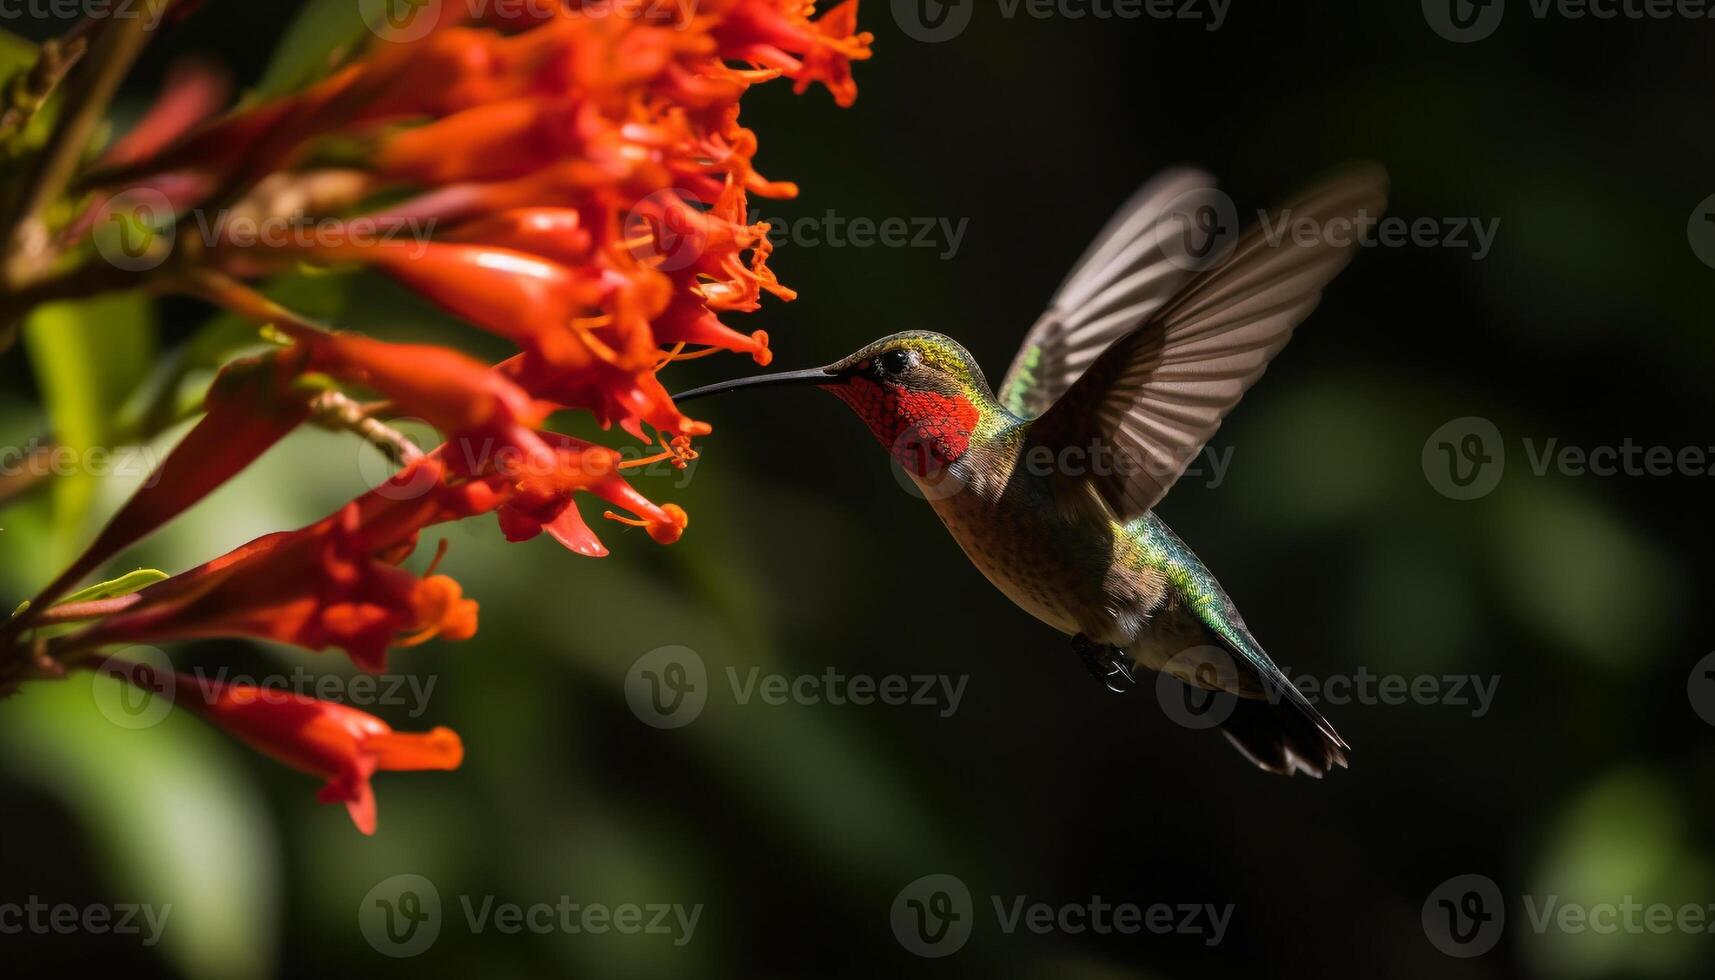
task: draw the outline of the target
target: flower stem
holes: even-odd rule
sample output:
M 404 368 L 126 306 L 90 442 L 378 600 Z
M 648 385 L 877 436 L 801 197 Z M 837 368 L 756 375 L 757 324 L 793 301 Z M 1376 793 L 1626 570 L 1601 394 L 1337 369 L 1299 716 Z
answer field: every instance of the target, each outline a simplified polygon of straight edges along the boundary
M 6 282 L 27 281 L 51 260 L 48 232 L 40 212 L 65 190 L 95 129 L 121 82 L 148 39 L 150 19 L 142 17 L 109 17 L 98 27 L 87 54 L 65 80 L 64 109 L 46 143 L 19 184 L 20 190 L 0 227 L 8 237 L 4 267 Z

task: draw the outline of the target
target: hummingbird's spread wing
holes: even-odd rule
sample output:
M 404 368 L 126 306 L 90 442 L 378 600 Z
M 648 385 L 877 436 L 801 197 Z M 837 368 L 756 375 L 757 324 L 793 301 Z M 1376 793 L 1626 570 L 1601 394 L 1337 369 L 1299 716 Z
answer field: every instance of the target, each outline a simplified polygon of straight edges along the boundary
M 1085 453 L 1076 479 L 1089 482 L 1122 523 L 1141 515 L 1157 504 L 1320 298 L 1321 290 L 1351 258 L 1360 237 L 1380 215 L 1386 203 L 1387 175 L 1378 165 L 1348 167 L 1311 188 L 1250 229 L 1220 264 L 1196 275 L 1134 331 L 1114 342 L 1033 426 L 1032 439 L 1039 444 Z
M 1047 410 L 1106 348 L 1162 306 L 1194 273 L 1186 264 L 1170 261 L 1162 245 L 1180 232 L 1179 221 L 1216 197 L 1214 178 L 1199 170 L 1179 169 L 1162 172 L 1140 188 L 1114 215 L 1074 266 L 1037 322 L 1032 326 L 999 387 L 998 401 L 1015 415 L 1032 419 Z

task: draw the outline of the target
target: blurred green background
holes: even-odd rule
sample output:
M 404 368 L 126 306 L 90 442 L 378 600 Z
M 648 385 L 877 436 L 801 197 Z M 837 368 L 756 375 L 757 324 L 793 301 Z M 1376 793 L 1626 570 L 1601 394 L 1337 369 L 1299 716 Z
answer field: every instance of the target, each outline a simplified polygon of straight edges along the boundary
M 1709 652 L 1710 477 L 1534 474 L 1527 445 L 1710 447 L 1715 275 L 1687 241 L 1694 210 L 1715 190 L 1715 139 L 1708 128 L 1715 21 L 1541 20 L 1516 1 L 1492 38 L 1456 45 L 1432 32 L 1417 4 L 1234 4 L 1217 31 L 1204 20 L 1003 17 L 999 3 L 971 0 L 969 28 L 944 44 L 913 41 L 875 1 L 860 18 L 878 37 L 852 110 L 768 84 L 745 100 L 766 176 L 802 183 L 799 201 L 752 201 L 761 218 L 969 219 L 957 249 L 782 243 L 771 264 L 801 298 L 728 323 L 770 331 L 780 367 L 822 364 L 887 331 L 925 327 L 955 334 L 997 378 L 1025 329 L 1111 208 L 1163 165 L 1203 164 L 1249 213 L 1345 158 L 1375 158 L 1394 175 L 1393 215 L 1500 222 L 1493 249 L 1382 247 L 1364 251 L 1214 441 L 1232 460 L 1221 483 L 1186 478 L 1160 510 L 1222 580 L 1265 647 L 1293 675 L 1471 675 L 1499 685 L 1486 715 L 1455 704 L 1324 704 L 1353 749 L 1352 766 L 1320 783 L 1256 773 L 1220 739 L 1167 721 L 1149 690 L 1114 698 L 1090 681 L 1062 637 L 1021 613 L 982 579 L 842 406 L 814 392 L 759 393 L 699 406 L 717 428 L 693 470 L 642 484 L 692 514 L 684 541 L 665 549 L 584 509 L 614 555 L 581 560 L 545 540 L 508 546 L 487 518 L 447 528 L 449 569 L 483 605 L 476 639 L 396 652 L 394 668 L 434 687 L 420 711 L 378 709 L 399 728 L 456 727 L 469 751 L 458 773 L 379 775 L 380 834 L 367 840 L 298 776 L 186 717 L 127 731 L 95 710 L 89 679 L 34 686 L 0 707 L 0 902 L 172 904 L 159 944 L 113 935 L 0 935 L 13 976 L 77 964 L 193 980 L 297 976 L 871 976 L 884 973 L 1080 977 L 1330 976 L 1706 977 L 1715 946 L 1708 934 L 1597 934 L 1533 929 L 1526 902 L 1714 904 L 1715 732 L 1695 713 L 1696 663 Z M 141 380 L 194 387 L 228 339 L 203 307 L 118 301 L 65 313 L 0 358 L 0 446 L 47 432 L 37 365 L 57 343 L 102 352 L 96 377 L 75 381 L 82 438 L 120 440 L 145 412 L 127 396 Z M 304 431 L 117 565 L 181 570 L 264 532 L 311 522 L 361 489 L 382 464 L 347 437 Z M 0 601 L 13 604 L 44 582 L 123 497 L 126 481 L 71 479 L 0 512 Z M 120 122 L 141 112 L 173 54 L 203 51 L 254 84 L 297 12 L 291 3 L 214 3 L 155 42 L 115 107 Z M 992 900 L 1232 906 L 1225 936 L 1005 932 L 991 904 Z M 326 277 L 284 283 L 282 296 L 342 327 L 502 353 L 397 289 L 369 279 Z M 459 901 L 547 904 L 701 903 L 694 937 L 473 931 Z M 912 706 L 738 703 L 724 677 L 749 674 L 942 675 L 967 682 L 957 712 Z M 958 876 L 976 900 L 969 943 L 944 960 L 915 957 L 895 937 L 889 913 L 906 884 L 936 872 Z M 627 706 L 625 679 L 638 657 L 667 644 L 693 648 L 709 671 L 707 708 L 684 728 L 653 728 Z M 374 887 L 400 873 L 432 881 L 446 912 L 438 939 L 416 958 L 386 958 L 365 940 L 358 909 Z M 1422 909 L 1440 884 L 1464 873 L 1492 878 L 1505 901 L 1505 930 L 1491 953 L 1445 957 L 1426 937 Z M 1421 460 L 1432 431 L 1465 415 L 1492 421 L 1507 455 L 1494 492 L 1466 502 L 1438 494 Z M 170 651 L 181 668 L 345 671 L 343 657 L 202 642 Z M 753 370 L 733 356 L 672 367 L 672 389 Z

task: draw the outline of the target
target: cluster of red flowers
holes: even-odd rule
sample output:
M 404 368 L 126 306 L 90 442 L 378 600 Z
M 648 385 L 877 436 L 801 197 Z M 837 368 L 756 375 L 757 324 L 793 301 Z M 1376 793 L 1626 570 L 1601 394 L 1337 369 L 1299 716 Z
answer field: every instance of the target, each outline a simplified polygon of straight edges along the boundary
M 176 220 L 170 261 L 150 272 L 152 289 L 193 293 L 273 328 L 280 349 L 228 365 L 207 395 L 205 414 L 79 560 L 0 630 L 0 648 L 35 624 L 95 621 L 39 645 L 38 664 L 92 667 L 103 647 L 209 636 L 247 636 L 345 652 L 365 671 L 383 670 L 388 648 L 474 633 L 477 607 L 448 576 L 401 568 L 425 526 L 494 511 L 509 541 L 547 533 L 581 555 L 606 554 L 572 499 L 587 491 L 633 516 L 609 515 L 670 544 L 687 526 L 682 508 L 652 503 L 624 480 L 623 470 L 649 460 L 683 464 L 708 426 L 680 413 L 655 375 L 669 360 L 725 348 L 768 362 L 767 336 L 733 331 L 716 314 L 755 309 L 763 291 L 792 298 L 767 269 L 767 225 L 746 225 L 747 193 L 789 197 L 794 186 L 764 180 L 751 165 L 757 139 L 738 123 L 739 99 L 750 85 L 780 76 L 824 84 L 842 106 L 855 97 L 849 62 L 868 57 L 869 36 L 855 32 L 856 0 L 812 20 L 814 0 L 714 0 L 644 9 L 549 0 L 523 5 L 425 5 L 434 27 L 412 40 L 376 38 L 301 91 L 209 120 L 211 84 L 193 71 L 173 76 L 159 105 L 86 176 L 87 206 L 64 233 L 89 235 L 107 213 L 162 199 L 174 217 L 219 203 L 236 215 L 318 214 L 314 238 L 268 243 L 223 232 L 213 240 Z M 121 598 L 54 605 L 89 573 L 230 478 L 326 403 L 328 379 L 378 394 L 393 413 L 426 419 L 447 441 L 428 453 L 406 448 L 396 476 L 313 526 L 268 535 L 200 566 Z M 324 799 L 346 801 L 366 833 L 375 822 L 367 777 L 378 768 L 454 768 L 462 755 L 456 734 L 400 735 L 361 711 L 308 699 L 268 702 L 236 686 L 189 707 L 285 762 L 330 779 Z M 272 303 L 242 281 L 302 263 L 374 267 L 471 324 L 513 342 L 519 353 L 495 366 L 443 347 L 394 343 L 322 328 Z M 578 409 L 662 448 L 643 461 L 542 428 L 548 414 Z M 364 225 L 433 229 L 411 241 L 358 234 Z

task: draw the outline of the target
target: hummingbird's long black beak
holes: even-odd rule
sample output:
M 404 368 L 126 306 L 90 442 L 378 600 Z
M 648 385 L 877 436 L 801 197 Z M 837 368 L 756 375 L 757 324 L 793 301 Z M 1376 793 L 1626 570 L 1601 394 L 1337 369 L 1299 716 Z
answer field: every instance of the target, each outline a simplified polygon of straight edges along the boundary
M 672 396 L 673 401 L 677 403 L 704 396 L 742 388 L 769 386 L 818 386 L 838 384 L 842 381 L 841 373 L 830 367 L 823 367 L 742 378 L 700 386 Z

